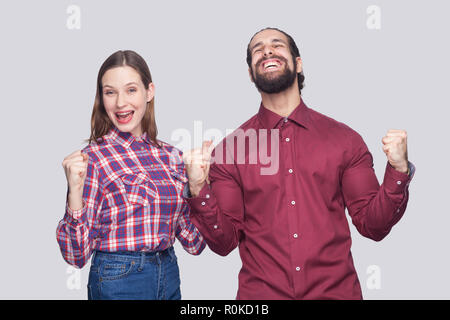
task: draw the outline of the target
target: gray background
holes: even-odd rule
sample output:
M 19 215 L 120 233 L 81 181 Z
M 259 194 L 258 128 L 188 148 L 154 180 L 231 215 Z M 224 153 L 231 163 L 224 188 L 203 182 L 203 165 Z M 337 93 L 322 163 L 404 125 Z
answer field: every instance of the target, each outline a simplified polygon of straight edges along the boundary
M 290 33 L 297 42 L 303 59 L 306 82 L 303 97 L 308 106 L 350 126 L 361 134 L 373 154 L 377 176 L 382 181 L 386 160 L 381 148 L 381 139 L 389 128 L 407 129 L 409 136 L 409 157 L 418 169 L 410 188 L 410 201 L 405 215 L 382 242 L 377 243 L 362 237 L 351 224 L 353 242 L 352 251 L 365 299 L 448 299 L 450 283 L 448 192 L 448 112 L 450 5 L 448 1 L 367 1 L 363 0 L 265 1 L 86 1 L 1 1 L 0 19 L 1 45 L 1 143 L 0 299 L 85 299 L 89 264 L 79 272 L 80 289 L 67 286 L 73 276 L 60 254 L 55 235 L 57 223 L 64 215 L 66 183 L 61 163 L 65 156 L 84 145 L 83 139 L 88 139 L 97 72 L 102 62 L 117 49 L 132 49 L 141 54 L 149 64 L 156 88 L 156 117 L 161 139 L 171 143 L 171 134 L 182 127 L 193 132 L 194 121 L 201 120 L 204 129 L 234 129 L 258 111 L 260 96 L 249 79 L 245 58 L 247 42 L 255 32 L 266 26 L 276 26 Z M 177 242 L 176 247 L 181 269 L 183 299 L 235 299 L 237 287 L 237 275 L 241 265 L 237 249 L 226 257 L 217 256 L 207 248 L 201 256 L 188 256 Z M 71 3 L 81 8 L 81 30 L 69 30 L 65 24 L 70 15 L 65 11 Z M 369 30 L 365 23 L 369 17 L 366 10 L 372 4 L 381 8 L 381 30 Z M 366 284 L 370 264 L 379 266 L 381 289 L 370 289 Z

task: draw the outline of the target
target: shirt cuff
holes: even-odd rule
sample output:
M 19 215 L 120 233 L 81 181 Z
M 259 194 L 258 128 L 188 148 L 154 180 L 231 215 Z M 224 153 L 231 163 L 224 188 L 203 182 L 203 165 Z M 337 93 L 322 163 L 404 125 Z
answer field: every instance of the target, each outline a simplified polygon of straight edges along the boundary
M 65 219 L 70 225 L 75 226 L 76 226 L 84 222 L 83 219 L 85 216 L 86 208 L 86 204 L 84 200 L 83 201 L 83 205 L 82 209 L 76 210 L 72 210 L 69 206 L 67 202 L 66 205 L 66 212 Z
M 388 162 L 386 166 L 385 174 L 383 183 L 385 187 L 390 193 L 399 194 L 403 194 L 405 190 L 408 186 L 415 173 L 415 167 L 412 163 L 408 162 L 409 174 L 398 171 L 394 168 Z
M 185 183 L 182 193 L 182 195 L 185 199 L 192 198 L 192 193 L 191 195 L 190 189 L 188 183 Z
M 197 197 L 192 197 L 189 191 L 188 185 L 186 184 L 183 190 L 183 195 L 188 203 L 191 209 L 191 213 L 196 214 L 202 214 L 209 213 L 213 212 L 213 209 L 216 203 L 216 199 L 213 196 L 209 184 L 205 184 L 200 191 Z

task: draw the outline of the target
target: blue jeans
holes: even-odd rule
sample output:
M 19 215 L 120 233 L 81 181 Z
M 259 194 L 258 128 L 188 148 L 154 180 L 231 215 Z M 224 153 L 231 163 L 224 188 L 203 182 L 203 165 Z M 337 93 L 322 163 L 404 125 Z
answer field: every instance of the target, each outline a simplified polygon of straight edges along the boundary
M 91 263 L 88 284 L 88 300 L 114 300 L 118 299 L 122 300 L 129 299 L 136 300 L 140 299 L 149 300 L 181 300 L 179 270 L 175 253 L 173 247 L 160 252 L 108 252 L 94 251 Z

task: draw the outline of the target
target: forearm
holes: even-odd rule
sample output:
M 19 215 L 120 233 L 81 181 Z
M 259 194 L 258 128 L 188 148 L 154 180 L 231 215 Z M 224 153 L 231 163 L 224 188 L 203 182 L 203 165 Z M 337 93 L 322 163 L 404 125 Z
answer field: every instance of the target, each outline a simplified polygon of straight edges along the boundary
M 238 244 L 238 232 L 235 221 L 224 213 L 219 206 L 217 200 L 209 186 L 210 185 L 205 184 L 196 197 L 189 197 L 189 194 L 186 194 L 186 187 L 185 190 L 185 197 L 191 208 L 191 212 L 190 216 L 191 220 L 200 232 L 211 250 L 222 256 L 228 255 Z
M 404 173 L 397 171 L 388 164 L 386 170 L 383 183 L 377 190 L 373 188 L 372 196 L 362 200 L 358 203 L 354 203 L 352 207 L 353 213 L 353 221 L 359 232 L 363 235 L 374 240 L 379 241 L 383 239 L 388 234 L 392 228 L 401 218 L 405 212 L 409 196 L 408 186 L 412 177 Z
M 184 250 L 193 255 L 199 255 L 204 249 L 206 245 L 205 241 L 199 230 L 195 227 L 190 218 L 190 209 L 187 203 L 185 201 L 182 215 L 178 218 L 177 222 L 176 235 L 177 238 L 183 246 Z

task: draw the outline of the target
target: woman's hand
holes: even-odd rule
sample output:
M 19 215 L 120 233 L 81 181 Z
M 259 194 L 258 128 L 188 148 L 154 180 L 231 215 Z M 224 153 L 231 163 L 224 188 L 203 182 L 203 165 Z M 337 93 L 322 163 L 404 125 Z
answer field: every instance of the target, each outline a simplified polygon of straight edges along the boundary
M 84 183 L 86 176 L 87 172 L 87 168 L 89 156 L 81 151 L 77 151 L 64 158 L 62 163 L 65 173 L 68 185 L 68 205 L 71 210 L 78 210 L 83 208 L 82 194 L 83 194 Z

